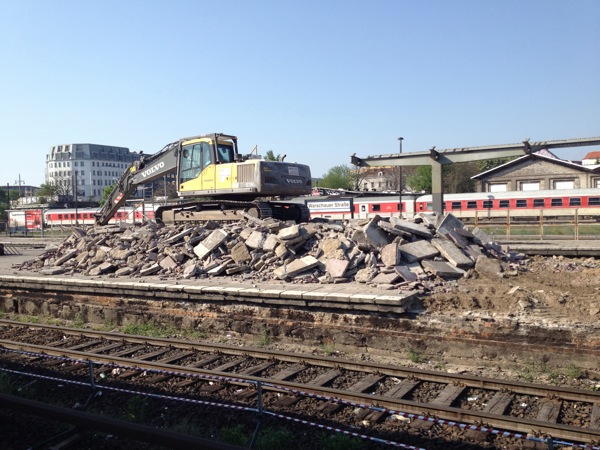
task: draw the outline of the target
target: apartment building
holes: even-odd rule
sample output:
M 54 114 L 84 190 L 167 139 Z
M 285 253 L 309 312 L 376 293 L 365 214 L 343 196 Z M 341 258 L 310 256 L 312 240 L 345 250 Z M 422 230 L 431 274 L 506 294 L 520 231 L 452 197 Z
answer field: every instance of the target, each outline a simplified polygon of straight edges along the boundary
M 128 168 L 131 163 L 139 159 L 144 154 L 140 152 L 131 152 L 129 148 L 85 143 L 87 144 L 69 144 L 53 146 L 46 156 L 45 182 L 59 187 L 58 195 L 72 196 L 76 191 L 77 199 L 85 201 L 97 201 L 101 199 L 103 190 L 118 181 L 124 170 Z

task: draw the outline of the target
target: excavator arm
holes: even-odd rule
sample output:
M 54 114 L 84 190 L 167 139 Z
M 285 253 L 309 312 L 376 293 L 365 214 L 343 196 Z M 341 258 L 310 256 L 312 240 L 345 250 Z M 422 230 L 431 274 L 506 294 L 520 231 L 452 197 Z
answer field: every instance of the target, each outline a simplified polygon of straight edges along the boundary
M 101 209 L 96 215 L 96 225 L 106 225 L 118 210 L 138 187 L 140 185 L 151 182 L 163 176 L 177 171 L 178 156 L 181 140 L 167 145 L 159 152 L 153 155 L 143 157 L 139 160 L 134 162 L 123 174 L 115 187 Z

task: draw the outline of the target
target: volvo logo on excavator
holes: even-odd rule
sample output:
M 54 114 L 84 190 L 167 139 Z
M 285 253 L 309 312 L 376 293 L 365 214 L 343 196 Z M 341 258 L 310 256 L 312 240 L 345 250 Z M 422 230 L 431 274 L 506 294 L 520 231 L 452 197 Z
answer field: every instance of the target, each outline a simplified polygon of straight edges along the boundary
M 141 173 L 142 177 L 146 178 L 147 177 L 154 173 L 163 168 L 165 164 L 164 161 L 162 161 L 149 168 L 145 170 Z

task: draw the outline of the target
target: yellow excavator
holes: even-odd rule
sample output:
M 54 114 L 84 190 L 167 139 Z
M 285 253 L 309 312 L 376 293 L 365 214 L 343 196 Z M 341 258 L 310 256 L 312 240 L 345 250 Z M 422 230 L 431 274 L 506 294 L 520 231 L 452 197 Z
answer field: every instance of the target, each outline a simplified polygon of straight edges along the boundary
M 138 187 L 172 173 L 176 174 L 178 196 L 189 201 L 164 205 L 155 210 L 155 219 L 166 224 L 212 220 L 230 221 L 240 219 L 246 214 L 261 219 L 271 217 L 282 220 L 309 221 L 309 211 L 303 202 L 284 201 L 285 198 L 311 194 L 311 175 L 309 166 L 302 164 L 256 159 L 239 154 L 236 136 L 216 133 L 184 138 L 166 145 L 161 151 L 134 162 L 123 174 L 100 211 L 96 215 L 96 224 L 105 225 Z

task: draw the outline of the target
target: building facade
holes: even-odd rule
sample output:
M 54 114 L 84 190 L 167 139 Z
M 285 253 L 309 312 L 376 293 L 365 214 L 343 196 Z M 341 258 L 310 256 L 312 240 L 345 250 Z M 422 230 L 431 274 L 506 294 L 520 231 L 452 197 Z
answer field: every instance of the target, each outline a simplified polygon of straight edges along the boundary
M 57 186 L 59 195 L 70 196 L 82 201 L 99 201 L 102 197 L 102 193 L 105 188 L 117 182 L 124 171 L 130 164 L 143 156 L 143 152 L 131 152 L 129 148 L 94 144 L 66 144 L 53 146 L 46 157 L 46 171 L 45 175 L 46 183 Z
M 543 190 L 600 188 L 600 166 L 596 164 L 591 164 L 592 160 L 586 157 L 587 164 L 582 164 L 560 159 L 546 150 L 526 155 L 472 177 L 478 183 L 476 191 L 481 192 L 528 191 Z

